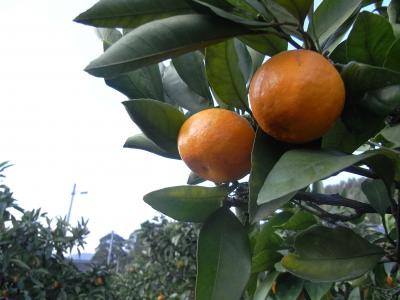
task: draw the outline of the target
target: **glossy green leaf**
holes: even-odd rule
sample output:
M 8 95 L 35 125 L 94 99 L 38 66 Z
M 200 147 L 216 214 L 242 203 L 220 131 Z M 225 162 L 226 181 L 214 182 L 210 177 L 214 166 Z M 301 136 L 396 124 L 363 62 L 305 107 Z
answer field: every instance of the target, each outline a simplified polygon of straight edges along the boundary
M 239 55 L 236 46 L 240 47 L 233 39 L 211 46 L 206 49 L 206 73 L 211 86 L 218 99 L 227 105 L 244 109 L 247 107 L 247 95 L 246 82 L 239 65 Z
M 130 117 L 142 131 L 145 135 L 160 147 L 170 153 L 174 154 L 178 154 L 177 143 L 177 137 L 181 126 L 185 120 L 185 116 L 177 109 L 171 105 L 154 100 L 148 99 L 135 99 L 137 100 L 125 101 L 123 103 Z
M 360 105 L 367 109 L 369 111 L 377 115 L 384 117 L 391 113 L 400 107 L 400 84 L 389 86 L 380 89 L 367 92 L 364 96 L 360 102 Z
M 301 233 L 296 237 L 294 247 L 296 252 L 285 256 L 282 260 L 282 265 L 288 270 L 295 275 L 308 280 L 319 282 L 327 282 L 340 281 L 352 279 L 360 276 L 372 269 L 384 254 L 383 250 L 379 247 L 372 244 L 349 229 L 344 227 L 330 228 L 319 226 L 315 226 Z
M 198 266 L 198 272 L 196 284 L 196 300 L 219 300 L 223 299 L 238 300 L 240 299 L 250 276 L 251 261 L 250 254 L 250 247 L 247 233 L 244 227 L 228 208 L 223 207 L 217 211 L 207 219 L 200 232 L 198 243 L 198 250 L 197 254 Z
M 111 87 L 117 90 L 125 95 L 130 99 L 148 98 L 157 100 L 164 101 L 163 88 L 160 71 L 158 65 L 157 64 L 150 66 L 146 67 L 117 76 L 109 79 L 105 79 L 106 84 Z
M 265 55 L 252 48 L 248 46 L 247 49 L 251 58 L 251 66 L 252 66 L 251 70 L 251 74 L 250 79 L 258 69 L 263 63 L 265 58 Z
M 172 104 L 176 104 L 186 109 L 192 113 L 194 113 L 212 106 L 212 102 L 197 94 L 191 89 L 187 85 L 181 78 L 175 69 L 173 65 L 169 65 L 164 71 L 162 77 L 163 84 L 167 102 Z
M 310 213 L 305 211 L 299 211 L 290 218 L 286 223 L 282 225 L 283 228 L 289 230 L 304 230 L 317 223 L 317 221 L 313 214 Z
M 305 289 L 307 293 L 310 298 L 310 300 L 321 300 L 329 291 L 332 286 L 332 283 L 314 282 L 309 281 L 305 281 L 304 286 Z
M 96 33 L 98 36 L 103 42 L 103 47 L 105 51 L 109 46 L 110 46 L 113 44 L 122 37 L 122 33 L 119 30 L 111 28 L 96 28 Z
M 397 38 L 400 38 L 400 0 L 391 0 L 387 10 L 388 14 L 388 17 L 389 21 L 392 25 L 394 33 Z
M 101 56 L 94 60 L 86 67 L 86 71 L 95 76 L 104 77 L 110 77 L 140 68 L 147 65 L 155 64 L 168 58 L 172 58 L 198 49 L 202 49 L 207 46 L 233 36 L 245 34 L 248 30 L 241 26 L 218 18 L 204 15 L 191 14 L 177 16 L 151 22 L 134 29 L 125 35 L 109 48 Z
M 223 201 L 228 193 L 228 189 L 223 187 L 211 187 L 189 186 L 177 186 L 162 189 L 149 193 L 144 196 L 144 201 L 155 209 L 168 216 L 176 220 L 186 222 L 203 222 L 215 211 L 221 206 Z
M 152 21 L 172 16 L 192 13 L 193 11 L 187 0 L 180 0 L 101 0 L 86 11 L 80 14 L 74 21 L 81 23 L 98 27 L 108 27 L 133 28 Z
M 249 213 L 250 221 L 253 222 L 257 221 L 256 215 L 259 208 L 257 204 L 257 200 L 258 194 L 261 189 L 268 174 L 272 169 L 275 164 L 283 154 L 286 149 L 285 145 L 265 134 L 259 127 L 256 132 L 256 137 L 252 152 L 252 166 L 249 181 Z
M 398 38 L 392 45 L 389 50 L 389 51 L 386 56 L 384 64 L 384 67 L 395 71 L 400 72 L 400 38 Z
M 297 300 L 303 288 L 304 282 L 304 280 L 300 278 L 296 277 L 291 274 L 287 273 L 282 273 L 278 278 L 276 283 L 276 287 L 277 293 L 276 291 L 275 298 L 278 300 Z
M 179 155 L 176 153 L 169 153 L 160 147 L 148 138 L 143 134 L 137 134 L 127 139 L 124 145 L 125 148 L 138 149 L 144 150 L 153 153 L 167 158 L 180 159 Z
M 273 284 L 277 277 L 278 277 L 279 273 L 275 271 L 271 271 L 273 272 L 269 272 L 266 277 L 265 280 L 259 282 L 259 284 L 253 298 L 253 300 L 265 300 L 272 287 Z
M 252 256 L 252 263 L 251 267 L 252 273 L 257 273 L 262 272 L 273 269 L 275 263 L 279 262 L 283 256 L 275 250 L 266 249 Z
M 302 189 L 312 183 L 327 177 L 347 167 L 373 156 L 381 153 L 378 151 L 372 151 L 359 155 L 346 155 L 322 151 L 299 149 L 297 150 L 291 150 L 286 152 L 275 165 L 267 177 L 258 196 L 257 204 L 261 204 L 266 203 Z
M 341 72 L 340 72 L 346 86 L 346 93 L 350 94 L 354 96 L 359 96 L 364 94 L 365 92 L 382 88 L 392 85 L 400 84 L 400 72 L 397 72 L 380 67 L 373 66 L 354 62 L 350 62 L 350 63 L 342 67 Z
M 256 35 L 251 35 L 241 36 L 239 39 L 246 44 L 259 52 L 269 56 L 275 55 L 283 51 L 287 50 L 288 42 L 274 34 L 270 34 Z
M 354 152 L 357 148 L 370 138 L 369 134 L 367 137 L 357 135 L 349 131 L 349 130 L 341 119 L 339 118 L 331 129 L 323 136 L 322 141 L 322 146 L 321 144 L 322 149 L 334 150 L 350 154 Z
M 312 0 L 272 0 L 274 1 L 284 8 L 289 12 L 298 20 L 300 24 L 303 24 L 306 17 L 310 9 L 313 2 Z
M 204 55 L 199 51 L 195 51 L 173 58 L 172 62 L 177 72 L 184 82 L 194 91 L 199 95 L 206 99 L 213 100 L 210 92 L 205 70 Z
M 347 49 L 347 56 L 349 60 L 376 66 L 383 66 L 388 51 L 395 40 L 391 26 L 389 22 L 383 17 L 366 11 L 361 13 L 360 13 L 350 33 L 346 43 Z
M 383 129 L 380 133 L 385 139 L 394 144 L 394 147 L 400 147 L 400 125 L 396 125 L 392 127 L 387 127 Z
M 320 45 L 323 45 L 340 27 L 342 25 L 356 12 L 361 8 L 362 0 L 324 0 L 317 8 L 314 14 L 307 30 L 314 38 L 318 40 Z
M 361 186 L 363 192 L 371 205 L 379 214 L 384 215 L 387 211 L 390 206 L 390 201 L 387 189 L 385 184 L 383 180 L 365 180 Z

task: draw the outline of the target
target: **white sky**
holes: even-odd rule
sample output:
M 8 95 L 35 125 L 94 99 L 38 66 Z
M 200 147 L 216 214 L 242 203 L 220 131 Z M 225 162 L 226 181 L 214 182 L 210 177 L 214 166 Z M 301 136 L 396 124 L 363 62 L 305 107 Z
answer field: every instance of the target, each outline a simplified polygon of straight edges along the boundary
M 112 230 L 126 238 L 146 220 L 158 214 L 142 200 L 143 195 L 150 191 L 170 186 L 185 184 L 189 172 L 182 162 L 163 158 L 143 151 L 122 148 L 126 138 L 139 132 L 120 102 L 126 100 L 125 96 L 106 86 L 103 81 L 84 72 L 83 68 L 103 51 L 101 43 L 97 38 L 93 28 L 72 22 L 73 18 L 94 4 L 96 0 L 69 1 L 65 0 L 0 0 L 0 23 L 2 42 L 0 49 L 0 161 L 8 160 L 15 165 L 7 170 L 5 183 L 9 185 L 22 208 L 31 209 L 40 207 L 51 216 L 63 216 L 67 214 L 73 184 L 77 183 L 78 191 L 88 191 L 88 195 L 76 195 L 70 222 L 74 225 L 81 216 L 89 220 L 90 231 L 85 252 L 94 251 L 99 239 Z

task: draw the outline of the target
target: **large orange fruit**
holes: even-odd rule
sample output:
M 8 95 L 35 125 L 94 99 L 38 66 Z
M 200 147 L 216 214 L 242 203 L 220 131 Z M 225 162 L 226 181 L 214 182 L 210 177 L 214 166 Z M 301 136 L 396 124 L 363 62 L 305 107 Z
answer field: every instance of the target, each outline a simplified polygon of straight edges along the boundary
M 211 108 L 199 112 L 191 116 L 181 127 L 178 137 L 178 148 L 181 158 L 193 172 L 206 179 L 219 183 L 234 181 L 240 179 L 249 172 L 251 164 L 251 155 L 252 147 L 255 135 L 254 131 L 250 124 L 246 119 L 231 111 L 218 108 Z
M 311 141 L 320 137 L 330 129 L 342 112 L 345 98 L 345 87 L 340 75 L 331 63 L 319 53 L 308 50 L 291 50 L 275 55 L 260 67 L 251 80 L 249 94 L 249 98 L 253 114 L 260 127 L 267 133 L 278 140 L 291 143 L 303 143 Z

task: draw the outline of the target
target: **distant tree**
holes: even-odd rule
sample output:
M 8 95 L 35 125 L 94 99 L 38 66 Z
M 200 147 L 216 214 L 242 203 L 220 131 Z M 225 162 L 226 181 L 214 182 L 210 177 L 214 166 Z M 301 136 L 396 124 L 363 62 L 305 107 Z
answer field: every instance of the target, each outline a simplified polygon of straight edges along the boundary
M 119 266 L 127 256 L 127 250 L 125 249 L 126 245 L 126 240 L 118 234 L 114 233 L 109 233 L 100 239 L 100 242 L 96 249 L 95 255 L 92 257 L 91 262 L 96 265 L 100 266 L 102 265 L 104 266 L 109 265 L 115 267 Z
M 114 299 L 108 288 L 108 271 L 97 268 L 91 268 L 85 272 L 80 272 L 72 261 L 64 256 L 75 248 L 79 253 L 85 244 L 84 239 L 89 232 L 87 228 L 87 221 L 82 220 L 76 227 L 70 226 L 64 219 L 60 218 L 53 220 L 48 217 L 38 209 L 26 211 L 17 204 L 10 189 L 4 185 L 0 185 L 0 299 Z M 0 181 L 3 176 L 3 171 L 9 165 L 0 162 Z

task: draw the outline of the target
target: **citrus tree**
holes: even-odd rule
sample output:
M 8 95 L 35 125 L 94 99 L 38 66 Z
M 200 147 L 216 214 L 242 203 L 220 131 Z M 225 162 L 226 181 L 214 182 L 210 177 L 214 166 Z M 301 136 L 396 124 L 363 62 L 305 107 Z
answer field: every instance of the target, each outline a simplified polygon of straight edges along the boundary
M 201 223 L 197 249 L 197 272 L 195 296 L 197 300 L 228 299 L 383 299 L 396 298 L 400 291 L 397 281 L 400 258 L 399 146 L 400 64 L 400 1 L 347 0 L 261 0 L 101 0 L 74 20 L 97 28 L 105 51 L 85 68 L 89 74 L 106 79 L 105 83 L 128 97 L 123 104 L 129 115 L 143 133 L 128 138 L 124 147 L 144 150 L 171 159 L 182 159 L 192 171 L 186 185 L 165 188 L 145 194 L 144 201 L 162 213 L 179 221 Z M 361 188 L 368 201 L 322 192 L 320 182 L 343 171 L 366 177 Z M 378 217 L 380 225 L 369 221 Z M 206 180 L 216 184 L 199 185 Z M 240 117 L 235 121 L 231 114 Z

